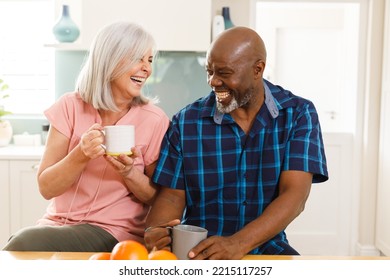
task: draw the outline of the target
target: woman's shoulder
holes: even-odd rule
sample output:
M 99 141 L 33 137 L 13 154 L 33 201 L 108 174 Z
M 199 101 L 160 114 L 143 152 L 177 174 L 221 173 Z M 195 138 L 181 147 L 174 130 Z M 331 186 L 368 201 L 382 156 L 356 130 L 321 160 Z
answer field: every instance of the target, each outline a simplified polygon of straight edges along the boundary
M 56 114 L 60 112 L 60 111 L 64 112 L 68 115 L 72 115 L 76 113 L 88 112 L 92 111 L 90 109 L 90 105 L 89 105 L 83 101 L 79 93 L 77 92 L 67 92 L 60 96 L 46 111 L 47 112 L 52 112 L 52 114 Z
M 57 101 L 64 102 L 83 102 L 80 95 L 77 91 L 73 91 L 75 92 L 67 92 L 63 94 L 59 97 Z
M 84 102 L 79 93 L 80 92 L 74 91 L 76 92 L 69 92 L 65 93 L 58 98 L 56 102 L 58 104 L 61 106 L 65 106 L 67 108 L 76 108 L 83 109 L 87 106 L 88 107 L 89 105 L 85 102 Z
M 149 103 L 139 106 L 138 107 L 139 111 L 146 115 L 154 115 L 155 117 L 162 118 L 168 118 L 168 117 L 164 110 L 155 103 L 149 102 Z

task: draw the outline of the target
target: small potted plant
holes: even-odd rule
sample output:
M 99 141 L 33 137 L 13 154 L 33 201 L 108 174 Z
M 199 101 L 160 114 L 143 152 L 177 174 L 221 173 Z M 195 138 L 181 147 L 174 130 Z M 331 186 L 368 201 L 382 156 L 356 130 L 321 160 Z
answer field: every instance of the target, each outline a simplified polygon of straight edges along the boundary
M 10 142 L 12 138 L 13 132 L 11 124 L 8 120 L 4 120 L 3 117 L 4 116 L 12 113 L 10 112 L 5 110 L 4 105 L 2 102 L 4 99 L 9 97 L 8 93 L 7 95 L 8 86 L 1 78 L 0 80 L 0 147 L 3 146 L 7 146 Z

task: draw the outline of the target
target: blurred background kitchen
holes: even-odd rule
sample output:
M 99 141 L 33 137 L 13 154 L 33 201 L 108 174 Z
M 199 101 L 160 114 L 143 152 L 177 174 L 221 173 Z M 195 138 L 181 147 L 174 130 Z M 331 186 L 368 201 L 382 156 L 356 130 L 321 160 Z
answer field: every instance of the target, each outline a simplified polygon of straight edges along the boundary
M 163 0 L 0 0 L 0 76 L 9 86 L 9 96 L 3 104 L 13 114 L 2 117 L 11 123 L 14 137 L 9 145 L 0 148 L 0 243 L 15 229 L 32 222 L 40 216 L 47 203 L 37 195 L 34 168 L 39 162 L 41 147 L 15 146 L 15 135 L 44 135 L 47 122 L 42 112 L 64 93 L 74 90 L 75 81 L 92 39 L 100 27 L 115 20 L 124 19 L 139 22 L 155 36 L 160 52 L 153 65 L 154 71 L 145 88 L 146 95 L 159 97 L 161 107 L 171 116 L 182 107 L 209 92 L 204 69 L 205 53 L 213 37 L 220 30 L 216 26 L 222 15 L 223 7 L 228 8 L 233 25 L 253 27 L 263 37 L 268 51 L 268 57 L 265 76 L 269 80 L 313 101 L 317 107 L 322 125 L 331 180 L 323 184 L 314 185 L 305 210 L 287 229 L 289 241 L 304 255 L 390 255 L 390 207 L 387 201 L 390 196 L 390 165 L 390 148 L 385 144 L 390 143 L 390 69 L 390 0 L 299 1 L 289 0 Z M 57 42 L 51 30 L 61 15 L 63 5 L 68 5 L 70 16 L 80 30 L 80 36 L 72 43 Z

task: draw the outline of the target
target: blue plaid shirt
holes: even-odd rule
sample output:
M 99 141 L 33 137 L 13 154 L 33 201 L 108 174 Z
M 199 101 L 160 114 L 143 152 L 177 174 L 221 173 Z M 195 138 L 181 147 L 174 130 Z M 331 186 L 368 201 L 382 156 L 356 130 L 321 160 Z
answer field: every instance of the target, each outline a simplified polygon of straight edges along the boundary
M 236 124 L 230 114 L 223 114 L 216 110 L 214 92 L 185 107 L 174 116 L 163 141 L 159 160 L 153 179 L 157 184 L 186 191 L 186 210 L 183 217 L 184 223 L 202 226 L 208 229 L 210 235 L 230 236 L 262 214 L 264 210 L 278 195 L 278 183 L 281 172 L 285 170 L 298 170 L 313 173 L 313 183 L 327 181 L 328 175 L 321 131 L 316 109 L 312 103 L 264 80 L 265 102 L 259 111 L 248 135 Z M 251 252 L 251 254 L 279 254 L 288 244 L 284 230 L 269 241 Z

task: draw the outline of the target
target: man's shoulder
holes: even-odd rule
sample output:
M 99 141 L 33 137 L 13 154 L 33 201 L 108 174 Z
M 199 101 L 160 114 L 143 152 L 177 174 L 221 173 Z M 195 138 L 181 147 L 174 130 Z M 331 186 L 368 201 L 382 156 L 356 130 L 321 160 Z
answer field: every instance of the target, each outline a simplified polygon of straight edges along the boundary
M 191 103 L 188 104 L 176 113 L 177 116 L 180 115 L 188 117 L 196 115 L 199 116 L 199 114 L 203 114 L 205 112 L 211 112 L 211 111 L 214 106 L 215 98 L 213 93 L 211 91 L 211 93 L 205 96 L 201 97 L 197 99 Z
M 265 81 L 270 90 L 272 95 L 277 102 L 281 108 L 293 107 L 297 107 L 307 105 L 311 105 L 312 101 L 292 92 L 292 91 L 283 87 L 279 85 L 276 85 L 268 81 Z

